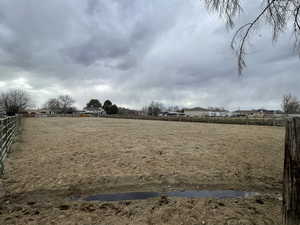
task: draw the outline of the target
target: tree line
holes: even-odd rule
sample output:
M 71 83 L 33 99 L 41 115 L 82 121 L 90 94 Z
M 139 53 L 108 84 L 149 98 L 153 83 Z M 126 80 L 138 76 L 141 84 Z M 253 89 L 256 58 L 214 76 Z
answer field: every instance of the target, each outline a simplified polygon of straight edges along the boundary
M 25 91 L 20 89 L 12 89 L 14 90 L 9 90 L 0 94 L 0 110 L 3 109 L 6 113 L 6 115 L 11 116 L 16 114 L 21 113 L 34 106 L 31 96 Z M 75 101 L 70 95 L 60 95 L 59 97 L 53 98 L 48 99 L 44 105 L 44 109 L 48 109 L 55 113 L 61 113 L 65 114 L 72 113 L 78 111 L 74 105 Z M 110 100 L 106 100 L 103 104 L 97 99 L 91 99 L 86 105 L 84 109 L 88 111 L 93 111 L 97 110 L 102 109 L 108 114 L 114 114 L 123 113 L 128 111 L 128 109 L 119 108 L 116 104 L 113 104 Z M 281 107 L 283 112 L 286 114 L 300 114 L 300 102 L 297 97 L 290 94 L 288 94 L 283 96 Z M 147 106 L 144 106 L 142 110 L 146 115 L 157 116 L 162 112 L 166 111 L 177 112 L 182 112 L 181 108 L 177 106 L 170 106 L 166 107 L 161 103 L 153 101 Z
M 75 101 L 70 95 L 61 95 L 60 97 L 54 98 L 49 99 L 44 106 L 45 109 L 48 109 L 56 113 L 70 114 L 79 111 L 72 105 L 76 102 Z M 96 112 L 94 111 L 98 111 L 102 109 L 106 112 L 105 113 L 110 115 L 113 114 L 117 114 L 119 110 L 116 104 L 112 104 L 111 100 L 106 100 L 103 104 L 102 106 L 101 102 L 97 99 L 91 99 L 86 105 L 86 107 L 84 107 L 84 110 Z
M 31 96 L 25 91 L 21 89 L 13 89 L 8 91 L 0 93 L 0 112 L 2 108 L 5 111 L 6 115 L 11 116 L 15 115 L 19 113 L 23 113 L 34 106 Z M 50 98 L 44 103 L 43 108 L 51 111 L 57 114 L 71 114 L 78 111 L 74 105 L 75 101 L 70 95 L 60 95 L 54 98 Z M 120 111 L 117 105 L 112 103 L 110 100 L 106 100 L 102 105 L 98 99 L 91 99 L 86 105 L 85 110 L 96 111 L 102 109 L 108 114 L 116 114 Z

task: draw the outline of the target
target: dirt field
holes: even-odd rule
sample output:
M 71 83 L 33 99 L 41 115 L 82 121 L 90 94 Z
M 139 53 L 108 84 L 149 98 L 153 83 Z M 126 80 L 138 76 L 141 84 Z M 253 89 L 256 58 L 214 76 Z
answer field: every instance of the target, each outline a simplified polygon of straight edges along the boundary
M 192 224 L 281 224 L 280 209 L 281 205 L 280 194 L 282 184 L 283 150 L 284 128 L 272 127 L 174 122 L 96 118 L 33 118 L 25 120 L 22 135 L 14 147 L 14 151 L 6 161 L 6 175 L 1 179 L 6 193 L 0 200 L 0 224 Z M 261 192 L 261 196 L 244 199 L 194 199 L 162 198 L 138 201 L 131 201 L 111 203 L 91 202 L 79 202 L 67 200 L 72 196 L 84 196 L 96 193 L 139 191 L 200 190 L 202 189 L 220 190 L 226 189 L 254 191 Z

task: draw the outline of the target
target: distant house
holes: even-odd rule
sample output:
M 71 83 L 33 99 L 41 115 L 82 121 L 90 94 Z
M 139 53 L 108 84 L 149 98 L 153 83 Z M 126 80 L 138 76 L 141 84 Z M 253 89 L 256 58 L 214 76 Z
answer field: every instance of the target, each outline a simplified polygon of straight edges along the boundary
M 162 117 L 163 116 L 167 116 L 165 115 L 169 112 L 160 112 L 158 116 Z
M 236 117 L 243 117 L 252 116 L 256 116 L 254 115 L 258 112 L 255 110 L 237 110 L 233 112 L 232 115 Z
M 261 109 L 256 110 L 258 111 L 258 113 L 264 117 L 271 117 L 282 116 L 283 112 L 279 110 L 273 110 Z
M 232 115 L 227 110 L 220 108 L 207 108 L 209 109 L 198 107 L 194 107 L 196 108 L 188 108 L 184 109 L 184 113 L 188 116 L 193 117 L 226 117 Z
M 52 115 L 56 114 L 55 111 L 48 109 L 41 109 L 37 110 L 37 113 L 41 115 Z
M 166 111 L 168 112 L 163 112 L 158 115 L 160 116 L 164 116 L 179 117 L 186 116 L 186 114 L 182 112 L 172 112 Z
M 25 110 L 20 113 L 22 115 L 26 117 L 35 117 L 38 113 L 36 109 L 27 109 L 29 110 Z
M 209 112 L 208 110 L 208 116 L 211 117 L 226 117 L 231 116 L 231 113 L 223 108 L 215 108 L 211 107 L 213 108 L 208 108 Z
M 53 111 L 48 109 L 29 109 L 27 110 L 26 110 L 20 113 L 21 114 L 28 117 L 47 117 L 48 115 L 52 115 L 57 114 Z
M 233 112 L 233 115 L 236 116 L 254 117 L 262 117 L 260 118 L 269 117 L 277 117 L 282 116 L 283 112 L 279 110 L 275 110 L 259 109 L 254 109 L 252 110 L 238 110 Z
M 190 117 L 204 117 L 209 115 L 209 110 L 204 108 L 198 107 L 194 107 L 196 108 L 185 108 L 184 111 L 185 114 Z
M 105 110 L 101 107 L 97 108 L 91 107 L 85 107 L 82 112 L 79 112 L 80 114 L 85 115 L 100 116 L 106 115 L 106 114 Z

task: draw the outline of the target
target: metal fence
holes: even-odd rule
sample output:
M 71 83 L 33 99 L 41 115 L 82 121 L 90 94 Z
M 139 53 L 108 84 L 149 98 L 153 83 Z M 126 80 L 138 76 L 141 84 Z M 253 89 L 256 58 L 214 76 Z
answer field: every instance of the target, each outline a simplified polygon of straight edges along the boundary
M 17 116 L 12 116 L 10 117 L 0 118 L 0 173 L 3 174 L 4 169 L 3 162 L 7 154 L 9 153 L 11 145 L 13 142 L 15 136 L 16 136 L 19 119 Z

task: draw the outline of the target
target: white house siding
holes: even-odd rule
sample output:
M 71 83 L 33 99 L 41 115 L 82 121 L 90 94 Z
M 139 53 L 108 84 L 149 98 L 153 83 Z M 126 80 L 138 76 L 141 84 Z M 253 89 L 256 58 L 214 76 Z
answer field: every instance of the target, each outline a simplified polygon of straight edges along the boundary
M 208 112 L 206 111 L 191 111 L 185 110 L 184 112 L 187 116 L 194 117 L 201 117 L 208 116 Z
M 194 117 L 208 117 L 206 116 L 211 117 L 228 117 L 232 116 L 232 113 L 230 112 L 223 112 L 207 111 L 191 111 L 185 110 L 185 112 L 184 112 L 187 116 Z

